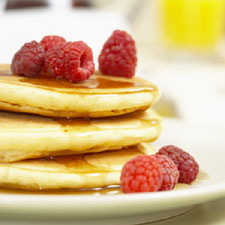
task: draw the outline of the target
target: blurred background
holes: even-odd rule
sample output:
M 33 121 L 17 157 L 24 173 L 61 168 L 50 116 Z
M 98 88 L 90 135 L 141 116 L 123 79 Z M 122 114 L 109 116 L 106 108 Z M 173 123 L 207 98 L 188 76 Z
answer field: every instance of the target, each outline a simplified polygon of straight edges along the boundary
M 132 34 L 137 43 L 138 57 L 137 75 L 145 77 L 154 82 L 161 88 L 162 98 L 155 106 L 159 113 L 166 117 L 173 117 L 195 122 L 225 127 L 225 84 L 225 0 L 104 0 L 0 0 L 0 63 L 10 63 L 13 55 L 24 43 L 33 40 L 39 41 L 44 35 L 60 35 L 71 41 L 83 40 L 89 44 L 93 49 L 96 65 L 98 55 L 105 41 L 115 29 L 125 30 Z

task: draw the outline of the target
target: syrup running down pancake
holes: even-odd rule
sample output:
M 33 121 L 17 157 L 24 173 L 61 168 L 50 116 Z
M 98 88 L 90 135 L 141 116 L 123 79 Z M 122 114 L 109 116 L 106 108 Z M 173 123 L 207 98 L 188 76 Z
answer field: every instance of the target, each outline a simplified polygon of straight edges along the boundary
M 136 112 L 116 117 L 100 118 L 75 118 L 71 119 L 63 118 L 51 118 L 32 115 L 4 112 L 0 112 L 0 161 L 5 162 L 22 160 L 23 159 L 37 158 L 60 155 L 78 154 L 88 152 L 98 152 L 113 149 L 119 149 L 125 146 L 134 145 L 143 142 L 155 141 L 160 134 L 161 128 L 160 119 L 156 113 L 149 109 L 150 110 Z
M 126 161 L 138 155 L 148 154 L 154 154 L 154 151 L 149 144 L 139 144 L 133 147 L 129 147 L 119 150 L 109 151 L 97 153 L 89 153 L 76 155 L 52 157 L 40 159 L 33 159 L 9 163 L 0 163 L 0 187 L 29 190 L 75 188 L 88 188 L 103 187 L 109 185 L 116 185 L 120 184 L 120 176 L 121 170 Z
M 52 117 L 101 117 L 121 115 L 139 110 L 143 110 L 148 108 L 159 99 L 159 90 L 154 84 L 137 77 L 130 79 L 109 76 L 98 74 L 97 72 L 87 80 L 79 83 L 72 83 L 62 80 L 58 80 L 48 76 L 40 76 L 33 78 L 24 77 L 11 74 L 9 65 L 0 65 L 0 110 L 29 113 Z

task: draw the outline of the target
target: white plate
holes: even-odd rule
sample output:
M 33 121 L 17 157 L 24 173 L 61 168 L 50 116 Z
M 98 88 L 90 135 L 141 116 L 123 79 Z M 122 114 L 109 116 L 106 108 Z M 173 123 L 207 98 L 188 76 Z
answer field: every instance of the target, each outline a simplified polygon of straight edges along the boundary
M 163 134 L 155 144 L 157 148 L 165 145 L 172 144 L 177 145 L 185 149 L 189 152 L 196 158 L 200 165 L 201 171 L 207 174 L 208 178 L 195 183 L 190 186 L 171 191 L 154 193 L 132 194 L 106 195 L 95 196 L 93 195 L 42 195 L 22 194 L 10 194 L 4 193 L 0 194 L 0 224 L 15 224 L 15 220 L 19 224 L 37 224 L 45 222 L 48 224 L 115 224 L 137 224 L 160 219 L 176 215 L 191 209 L 194 205 L 208 201 L 220 198 L 225 196 L 225 165 L 224 161 L 225 157 L 225 151 L 224 138 L 225 130 L 218 128 L 188 123 L 176 120 L 167 120 L 164 124 Z

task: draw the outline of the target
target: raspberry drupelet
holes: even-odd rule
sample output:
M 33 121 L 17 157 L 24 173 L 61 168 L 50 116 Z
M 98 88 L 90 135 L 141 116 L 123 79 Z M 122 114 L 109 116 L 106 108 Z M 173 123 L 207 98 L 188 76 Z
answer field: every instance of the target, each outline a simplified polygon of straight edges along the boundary
M 136 50 L 135 43 L 131 36 L 127 33 L 125 31 L 115 30 L 113 33 L 105 43 L 101 52 L 98 59 L 99 65 L 99 69 L 101 73 L 110 75 L 123 77 L 128 78 L 130 78 L 134 76 L 137 63 Z

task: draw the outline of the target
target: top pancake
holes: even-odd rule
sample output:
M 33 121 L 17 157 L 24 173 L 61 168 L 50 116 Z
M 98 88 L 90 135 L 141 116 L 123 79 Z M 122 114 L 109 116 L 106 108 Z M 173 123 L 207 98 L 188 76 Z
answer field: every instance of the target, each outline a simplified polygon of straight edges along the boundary
M 152 105 L 159 97 L 159 89 L 153 84 L 140 78 L 136 77 L 132 79 L 122 78 L 103 75 L 96 73 L 87 80 L 79 83 L 72 83 L 62 80 L 58 80 L 48 76 L 41 76 L 34 78 L 29 78 L 12 74 L 11 73 L 9 65 L 0 65 L 0 110 L 30 113 L 53 117 L 100 117 L 121 115 L 130 112 L 146 109 Z

